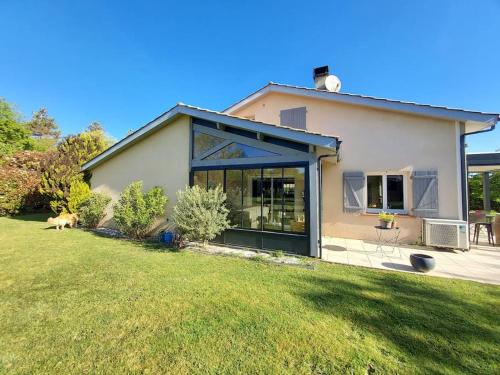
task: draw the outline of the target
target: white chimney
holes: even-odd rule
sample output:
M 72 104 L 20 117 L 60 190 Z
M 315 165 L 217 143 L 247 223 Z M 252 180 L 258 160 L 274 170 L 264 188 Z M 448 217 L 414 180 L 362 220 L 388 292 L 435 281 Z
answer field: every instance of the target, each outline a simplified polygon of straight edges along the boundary
M 321 90 L 327 90 L 333 92 L 339 92 L 341 87 L 341 83 L 338 77 L 334 75 L 329 75 L 329 66 L 318 67 L 313 69 L 313 77 L 316 89 Z

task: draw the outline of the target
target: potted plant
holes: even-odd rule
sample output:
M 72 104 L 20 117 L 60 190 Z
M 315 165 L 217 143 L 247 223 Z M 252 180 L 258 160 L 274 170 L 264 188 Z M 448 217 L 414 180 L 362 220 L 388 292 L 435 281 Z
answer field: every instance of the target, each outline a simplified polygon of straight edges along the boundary
M 397 223 L 398 225 L 397 220 L 398 218 L 396 214 L 393 214 L 392 228 L 397 228 Z
M 383 211 L 381 211 L 378 216 L 380 224 L 380 227 L 388 229 L 392 228 L 392 224 L 394 220 L 394 215 Z

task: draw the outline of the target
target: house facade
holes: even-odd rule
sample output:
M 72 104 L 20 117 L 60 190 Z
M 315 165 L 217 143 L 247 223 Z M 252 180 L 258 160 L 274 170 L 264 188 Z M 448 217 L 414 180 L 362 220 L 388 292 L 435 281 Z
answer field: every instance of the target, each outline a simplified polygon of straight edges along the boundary
M 466 220 L 467 208 L 465 150 L 465 135 L 493 130 L 499 115 L 418 104 L 270 83 L 222 112 L 217 112 L 180 104 L 144 126 L 83 166 L 91 174 L 91 190 L 105 192 L 116 200 L 125 186 L 136 180 L 142 180 L 146 188 L 162 186 L 170 199 L 166 218 L 157 228 L 169 226 L 168 219 L 175 201 L 177 191 L 194 184 L 207 188 L 220 184 L 226 192 L 232 227 L 215 240 L 232 245 L 275 250 L 321 257 L 321 236 L 331 236 L 368 240 L 376 238 L 374 226 L 378 224 L 378 212 L 383 211 L 397 213 L 401 231 L 400 240 L 407 243 L 420 242 L 423 217 Z M 112 225 L 111 212 L 106 223 Z

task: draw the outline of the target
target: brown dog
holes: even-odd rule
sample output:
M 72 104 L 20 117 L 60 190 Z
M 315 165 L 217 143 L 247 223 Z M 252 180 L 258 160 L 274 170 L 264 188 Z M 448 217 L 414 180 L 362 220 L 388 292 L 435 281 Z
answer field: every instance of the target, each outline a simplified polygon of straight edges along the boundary
M 47 222 L 52 225 L 55 225 L 56 229 L 57 230 L 61 229 L 62 231 L 67 224 L 71 229 L 74 225 L 76 227 L 78 219 L 77 215 L 75 214 L 61 213 L 58 217 L 52 218 L 48 218 Z

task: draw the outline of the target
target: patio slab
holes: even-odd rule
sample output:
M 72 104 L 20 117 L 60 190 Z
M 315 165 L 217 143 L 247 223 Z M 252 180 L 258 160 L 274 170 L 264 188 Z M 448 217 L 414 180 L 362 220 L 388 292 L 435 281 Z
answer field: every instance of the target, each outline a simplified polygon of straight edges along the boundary
M 485 238 L 481 238 L 478 245 L 473 244 L 470 251 L 436 249 L 427 247 L 408 245 L 399 245 L 393 248 L 389 246 L 378 247 L 375 243 L 366 241 L 328 237 L 323 237 L 322 259 L 328 262 L 407 272 L 418 274 L 461 279 L 500 285 L 500 247 L 494 247 L 488 244 Z M 412 253 L 421 253 L 433 256 L 436 261 L 435 269 L 425 274 L 416 272 L 411 265 L 409 258 Z

